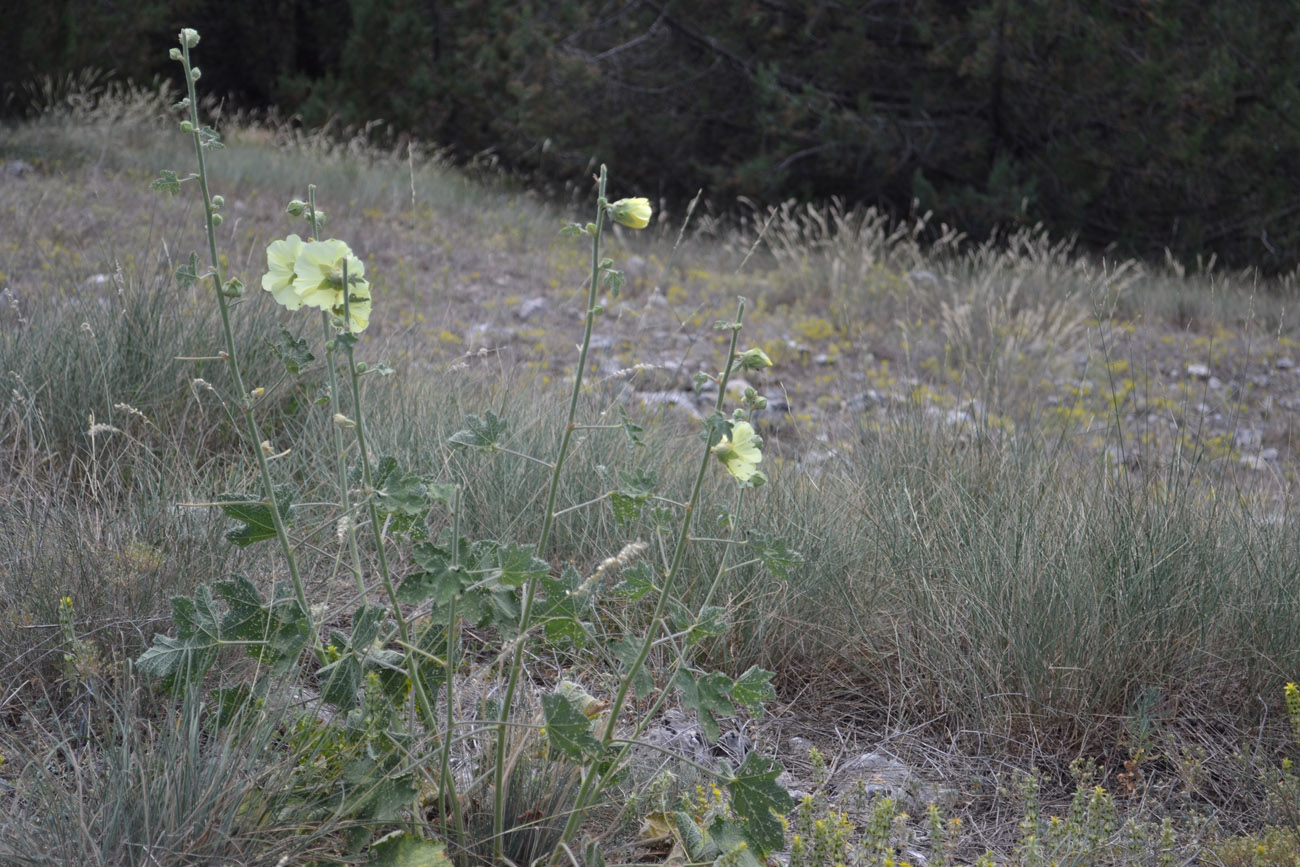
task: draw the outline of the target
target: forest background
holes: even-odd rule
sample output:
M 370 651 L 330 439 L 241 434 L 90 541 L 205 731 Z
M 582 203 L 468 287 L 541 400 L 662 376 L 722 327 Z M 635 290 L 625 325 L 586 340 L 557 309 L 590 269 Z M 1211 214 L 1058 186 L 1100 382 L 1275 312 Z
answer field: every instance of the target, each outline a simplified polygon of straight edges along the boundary
M 242 4 L 207 0 L 52 0 L 7 3 L 0 42 L 0 107 L 10 119 L 39 109 L 51 94 L 72 70 L 99 69 L 101 78 L 147 82 L 171 72 L 158 50 L 182 25 L 195 27 L 216 44 L 240 48 L 204 58 L 204 84 L 232 107 L 293 117 L 305 127 L 371 125 L 371 137 L 432 141 L 464 163 L 485 163 L 518 174 L 532 187 L 582 188 L 597 159 L 619 166 L 620 182 L 665 204 L 685 202 L 700 189 L 723 211 L 739 201 L 824 200 L 883 206 L 899 216 L 926 210 L 975 238 L 1041 222 L 1050 232 L 1117 255 L 1210 257 L 1233 267 L 1253 265 L 1272 275 L 1292 271 L 1300 254 L 1300 90 L 1300 0 L 1204 3 L 1123 0 L 1101 3 L 1031 0 L 717 0 L 707 3 L 642 0 L 523 2 L 512 0 L 286 0 Z

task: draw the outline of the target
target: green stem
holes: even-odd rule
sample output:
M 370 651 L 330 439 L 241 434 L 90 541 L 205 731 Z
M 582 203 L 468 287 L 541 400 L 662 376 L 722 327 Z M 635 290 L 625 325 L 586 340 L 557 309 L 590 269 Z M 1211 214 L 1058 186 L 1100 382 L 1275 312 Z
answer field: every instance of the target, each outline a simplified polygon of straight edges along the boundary
M 338 426 L 331 423 L 332 440 L 337 460 L 336 475 L 339 488 L 341 509 L 346 522 L 345 531 L 350 554 L 352 569 L 360 597 L 364 600 L 366 592 L 355 529 L 352 517 L 352 508 L 347 477 L 347 466 L 342 431 Z M 338 412 L 338 383 L 334 350 L 327 348 L 332 339 L 329 314 L 322 310 L 321 317 L 327 347 L 326 352 L 331 405 L 334 411 Z
M 355 580 L 360 598 L 364 601 L 366 594 L 363 573 L 352 515 L 342 430 L 331 423 L 332 442 L 337 459 L 337 483 L 339 488 L 341 507 L 346 523 L 345 530 Z M 331 331 L 329 311 L 322 310 L 321 315 L 326 355 L 331 408 L 336 412 L 340 411 L 339 390 L 335 349 L 331 346 L 334 336 Z M 319 240 L 320 228 L 315 202 L 315 184 L 308 186 L 309 212 L 313 238 Z
M 607 204 L 606 197 L 607 168 L 602 163 L 598 179 L 597 211 L 592 234 L 592 270 L 588 292 L 583 340 L 580 345 L 578 362 L 565 425 L 548 492 L 543 526 L 537 549 L 538 556 L 544 558 L 556 517 L 555 510 L 561 473 L 575 428 L 575 419 L 595 322 L 600 272 L 600 242 Z M 523 665 L 524 642 L 520 641 L 515 648 L 497 727 L 494 779 L 493 842 L 495 862 L 501 863 L 503 856 L 506 732 L 512 705 Z M 526 635 L 530 626 L 533 603 L 537 588 L 537 579 L 533 578 L 526 584 L 520 616 L 520 636 Z
M 200 130 L 195 83 L 192 75 L 188 41 L 182 40 L 182 56 L 188 95 L 190 120 L 198 167 L 198 178 L 202 192 L 213 285 L 218 302 L 226 348 L 226 358 L 259 469 L 265 500 L 269 507 L 276 536 L 289 571 L 296 599 L 308 623 L 310 640 L 319 662 L 324 663 L 326 658 L 319 636 L 318 627 L 312 614 L 288 531 L 281 514 L 268 461 L 261 448 L 262 437 L 243 378 L 231 322 L 229 302 L 225 294 L 216 244 L 214 214 L 207 178 L 206 165 Z
M 650 625 L 637 655 L 621 681 L 618 693 L 608 712 L 608 722 L 603 742 L 606 747 L 612 742 L 615 723 L 627 698 L 636 675 L 645 663 L 654 643 L 656 625 L 661 622 L 666 603 L 690 541 L 690 532 L 692 521 L 712 455 L 711 450 L 713 443 L 706 442 L 682 522 L 682 529 L 668 570 L 665 576 L 650 621 Z M 553 864 L 561 846 L 567 843 L 577 831 L 590 798 L 602 789 L 606 775 L 589 768 L 584 777 L 570 814 L 552 857 Z M 732 370 L 740 328 L 745 309 L 745 301 L 742 297 L 739 303 L 723 374 L 720 380 L 715 412 L 721 412 L 726 395 L 726 387 Z M 608 766 L 611 772 L 621 766 L 617 759 Z
M 436 719 L 429 697 L 420 680 L 419 669 L 413 652 L 410 630 L 402 611 L 388 565 L 380 515 L 375 500 L 366 434 L 366 426 L 360 392 L 360 376 L 355 363 L 353 345 L 356 339 L 350 332 L 350 311 L 347 261 L 345 256 L 342 269 L 343 318 L 345 333 L 336 339 L 336 345 L 342 345 L 350 378 L 356 435 L 369 520 L 373 535 L 381 581 L 386 593 L 404 649 L 411 686 L 421 720 L 431 732 L 436 728 Z
M 450 767 L 450 754 L 453 743 L 454 719 L 454 688 L 456 637 L 459 618 L 455 605 L 457 597 L 453 596 L 449 605 L 445 664 L 446 718 L 444 740 L 441 758 L 439 794 L 440 820 L 443 828 L 448 827 L 445 811 L 449 805 L 452 811 L 459 846 L 458 861 L 461 867 L 468 867 L 468 843 L 463 816 Z M 456 487 L 453 510 L 453 550 L 459 548 L 455 541 L 458 537 L 461 507 L 461 489 Z

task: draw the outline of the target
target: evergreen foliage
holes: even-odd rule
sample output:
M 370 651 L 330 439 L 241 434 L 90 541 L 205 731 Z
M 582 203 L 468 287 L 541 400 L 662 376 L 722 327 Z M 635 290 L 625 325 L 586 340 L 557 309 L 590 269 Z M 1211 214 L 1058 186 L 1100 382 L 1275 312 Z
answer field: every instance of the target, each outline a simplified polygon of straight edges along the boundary
M 1299 175 L 1300 0 L 1205 4 L 1126 0 L 1104 4 L 1031 0 L 840 0 L 722 0 L 698 5 L 661 0 L 519 2 L 511 0 L 277 0 L 249 8 L 207 0 L 118 4 L 55 0 L 12 6 L 0 42 L 6 113 L 22 113 L 32 104 L 29 82 L 94 66 L 144 81 L 163 71 L 150 49 L 186 21 L 239 50 L 208 60 L 204 83 L 242 105 L 277 107 L 313 126 L 333 120 L 354 126 L 381 117 L 394 133 L 407 132 L 445 144 L 465 159 L 487 154 L 512 170 L 559 184 L 584 180 L 595 158 L 618 163 L 629 186 L 681 202 L 705 186 L 713 200 L 841 197 L 906 212 L 916 204 L 975 236 L 1039 220 L 1055 233 L 1077 234 L 1090 245 L 1158 255 L 1167 247 L 1182 258 L 1215 251 L 1223 261 L 1285 272 L 1300 260 Z

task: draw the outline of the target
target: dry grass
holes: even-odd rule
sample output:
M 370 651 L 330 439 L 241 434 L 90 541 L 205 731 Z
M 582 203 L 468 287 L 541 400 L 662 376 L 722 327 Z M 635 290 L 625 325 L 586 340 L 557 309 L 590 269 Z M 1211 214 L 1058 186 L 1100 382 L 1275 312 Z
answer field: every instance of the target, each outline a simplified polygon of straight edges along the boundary
M 726 666 L 776 668 L 791 717 L 868 742 L 884 738 L 957 787 L 991 845 L 1015 833 L 999 788 L 1013 768 L 1046 767 L 1049 792 L 1064 792 L 1071 758 L 1098 756 L 1113 785 L 1142 730 L 1154 746 L 1134 809 L 1216 813 L 1225 829 L 1260 825 L 1259 781 L 1229 754 L 1253 739 L 1255 768 L 1267 766 L 1283 742 L 1279 686 L 1299 670 L 1291 428 L 1300 381 L 1283 362 L 1300 351 L 1289 306 L 1295 280 L 1262 285 L 1251 275 L 1091 258 L 1032 229 L 978 245 L 920 215 L 905 224 L 836 204 L 759 208 L 738 226 L 697 218 L 676 249 L 674 215 L 650 238 L 616 236 L 612 256 L 631 263 L 625 296 L 607 301 L 592 416 L 621 402 L 648 428 L 645 451 L 595 434 L 581 444 L 562 505 L 599 497 L 620 469 L 655 468 L 669 497 L 686 484 L 676 455 L 691 420 L 641 404 L 641 391 L 681 389 L 685 371 L 716 366 L 722 349 L 709 327 L 741 292 L 755 301 L 747 332 L 778 364 L 752 381 L 776 405 L 766 421 L 771 483 L 752 503 L 752 523 L 789 539 L 806 559 L 787 583 L 745 565 L 730 572 L 724 591 L 733 627 L 712 649 Z M 0 376 L 0 489 L 0 671 L 11 685 L 0 702 L 0 778 L 36 788 L 2 790 L 19 817 L 70 810 L 89 791 L 110 799 L 163 799 L 127 772 L 173 761 L 198 773 L 187 811 L 159 821 L 214 844 L 205 857 L 257 860 L 240 847 L 277 826 L 242 812 L 247 787 L 260 779 L 243 760 L 214 759 L 211 745 L 144 737 L 67 770 L 78 712 L 139 709 L 125 663 L 164 625 L 168 596 L 236 569 L 271 579 L 272 561 L 222 544 L 223 520 L 193 504 L 249 482 L 222 401 L 220 366 L 177 358 L 215 355 L 216 332 L 201 295 L 177 289 L 170 274 L 200 243 L 196 209 L 146 191 L 155 170 L 184 163 L 181 138 L 162 134 L 166 92 L 85 93 L 51 91 L 45 116 L 7 134 L 0 156 L 33 164 L 23 175 L 0 174 Z M 431 156 L 387 154 L 274 125 L 232 127 L 212 170 L 228 206 L 223 241 L 234 274 L 256 288 L 266 242 L 288 231 L 282 204 L 315 182 L 335 232 L 363 255 L 384 305 L 361 348 L 402 372 L 369 386 L 380 449 L 467 486 L 469 532 L 535 537 L 537 467 L 505 456 L 486 463 L 452 453 L 446 441 L 467 413 L 493 408 L 511 417 L 511 448 L 546 454 L 557 435 L 555 390 L 570 367 L 584 252 L 555 236 L 558 211 L 507 185 L 475 185 Z M 267 384 L 266 424 L 307 498 L 328 476 L 310 457 L 325 447 L 311 412 L 320 377 L 280 384 L 265 343 L 279 323 L 259 292 L 249 292 L 239 322 L 254 381 Z M 128 855 L 85 847 L 140 834 L 134 817 L 93 813 L 59 841 L 6 820 L 0 839 L 110 863 L 134 863 Z M 557 528 L 557 557 L 588 570 L 652 526 L 622 527 L 605 511 L 575 513 Z M 97 649 L 94 669 L 69 682 L 56 608 L 65 594 L 75 598 L 82 637 Z M 308 558 L 313 589 L 342 617 L 336 563 Z M 718 553 L 701 546 L 688 572 L 708 575 Z M 304 532 L 329 533 L 303 511 Z M 1220 382 L 1187 375 L 1195 362 Z M 653 370 L 612 376 L 642 362 Z

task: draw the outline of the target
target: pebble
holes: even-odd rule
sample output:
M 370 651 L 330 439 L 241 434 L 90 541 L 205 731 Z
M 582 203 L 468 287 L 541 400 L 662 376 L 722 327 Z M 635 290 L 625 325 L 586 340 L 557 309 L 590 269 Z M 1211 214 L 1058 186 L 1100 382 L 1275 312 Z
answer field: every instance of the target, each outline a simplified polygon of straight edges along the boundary
M 549 308 L 550 304 L 549 300 L 543 297 L 535 297 L 524 301 L 516 310 L 516 314 L 520 320 L 525 320 L 530 319 Z

